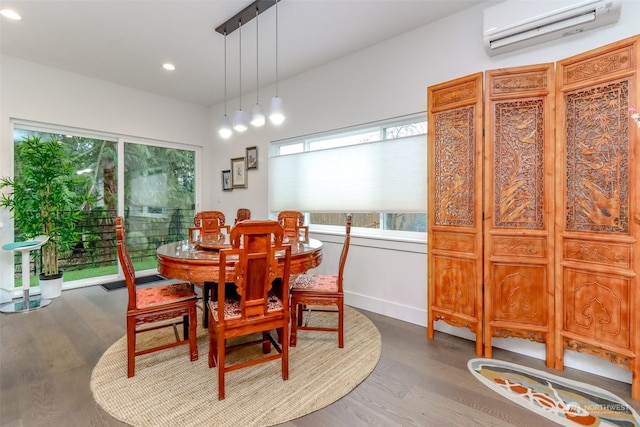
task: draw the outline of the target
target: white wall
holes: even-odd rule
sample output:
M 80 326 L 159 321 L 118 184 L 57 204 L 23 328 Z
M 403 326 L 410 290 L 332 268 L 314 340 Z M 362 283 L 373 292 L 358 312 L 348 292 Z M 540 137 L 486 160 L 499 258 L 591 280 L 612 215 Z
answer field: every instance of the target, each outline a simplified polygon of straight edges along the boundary
M 213 201 L 215 206 L 232 216 L 236 207 L 248 207 L 260 218 L 267 214 L 267 152 L 269 142 L 426 111 L 426 87 L 466 75 L 498 68 L 552 62 L 640 33 L 640 1 L 623 1 L 622 16 L 617 24 L 522 50 L 493 57 L 486 56 L 482 40 L 482 6 L 475 7 L 279 83 L 280 94 L 285 104 L 287 119 L 278 130 L 269 125 L 258 131 L 251 129 L 226 141 L 216 138 L 209 151 L 216 154 L 213 163 L 215 173 L 228 168 L 229 158 L 242 155 L 245 146 L 259 146 L 260 164 L 258 171 L 249 170 L 249 189 L 217 192 Z M 346 270 L 345 292 L 348 304 L 421 325 L 426 325 L 426 245 L 397 243 L 388 249 L 388 242 L 354 238 Z M 567 352 L 565 366 L 585 369 L 630 382 L 630 373 L 602 360 L 572 352 Z M 544 359 L 543 345 L 518 339 L 498 339 L 493 341 L 498 346 Z M 325 241 L 325 258 L 319 271 L 335 271 L 341 239 L 332 236 L 312 235 Z M 438 321 L 436 329 L 472 339 L 473 335 L 465 329 L 451 327 Z M 213 109 L 212 122 L 216 123 L 223 113 L 221 107 Z M 238 104 L 236 99 L 228 102 L 231 113 Z M 273 88 L 261 91 L 261 96 L 272 96 Z M 247 104 L 247 99 L 255 99 L 255 95 L 246 95 L 242 103 Z
M 202 209 L 220 209 L 231 219 L 238 207 L 249 207 L 255 219 L 268 216 L 268 145 L 273 141 L 426 111 L 426 91 L 428 86 L 476 72 L 498 68 L 555 61 L 639 33 L 640 1 L 623 1 L 622 16 L 618 24 L 516 52 L 489 58 L 485 53 L 482 44 L 482 6 L 476 7 L 281 82 L 279 87 L 288 119 L 278 128 L 268 125 L 259 130 L 250 129 L 243 135 L 222 141 L 215 132 L 223 110 L 222 104 L 207 113 L 197 107 L 10 58 L 0 58 L 1 85 L 0 120 L 0 176 L 11 172 L 12 144 L 8 121 L 12 117 L 201 145 L 207 166 L 202 170 Z M 421 325 L 426 325 L 426 244 L 406 243 L 353 237 L 346 274 L 347 303 Z M 221 191 L 220 170 L 230 169 L 230 158 L 244 156 L 248 146 L 258 146 L 259 168 L 248 172 L 248 188 L 225 192 Z M 630 374 L 604 361 L 587 356 L 568 354 L 566 364 L 630 381 Z M 324 262 L 317 270 L 324 272 L 336 271 L 341 237 L 312 234 L 325 242 Z M 499 340 L 498 345 L 543 358 L 542 346 L 523 340 Z M 438 329 L 470 337 L 466 330 L 439 324 Z M 265 107 L 274 91 L 273 87 L 261 89 L 261 102 Z M 6 281 L 7 255 L 0 253 L 1 281 Z M 0 233 L 0 243 L 8 241 L 7 218 L 0 216 L 6 227 Z M 256 94 L 245 94 L 242 105 L 251 105 Z M 229 100 L 228 110 L 231 115 L 238 104 L 237 100 Z
M 210 143 L 209 126 L 209 113 L 206 108 L 124 87 L 99 80 L 28 62 L 12 57 L 0 56 L 0 177 L 13 175 L 13 137 L 10 119 L 19 119 L 74 127 L 78 128 L 201 146 Z M 13 252 L 0 250 L 0 301 L 7 296 L 1 289 L 13 289 Z M 13 220 L 7 211 L 1 210 L 0 221 L 5 225 L 0 231 L 0 245 L 13 241 Z

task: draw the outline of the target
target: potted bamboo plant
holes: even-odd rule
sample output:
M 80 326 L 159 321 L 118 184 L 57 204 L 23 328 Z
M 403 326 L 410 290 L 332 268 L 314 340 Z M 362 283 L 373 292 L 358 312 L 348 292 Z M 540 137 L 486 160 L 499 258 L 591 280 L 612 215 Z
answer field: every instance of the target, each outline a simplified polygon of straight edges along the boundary
M 89 195 L 80 194 L 82 187 L 82 178 L 75 173 L 70 158 L 66 155 L 64 145 L 54 139 L 45 141 L 36 135 L 23 138 L 16 147 L 16 169 L 14 178 L 6 177 L 0 178 L 0 189 L 10 189 L 0 194 L 0 207 L 4 207 L 11 211 L 21 238 L 29 239 L 39 235 L 49 236 L 49 240 L 42 248 L 42 271 L 40 275 L 41 296 L 48 299 L 60 296 L 62 285 L 62 272 L 59 266 L 59 255 L 77 243 L 79 234 L 76 229 L 76 225 L 83 215 L 84 209 L 90 200 Z

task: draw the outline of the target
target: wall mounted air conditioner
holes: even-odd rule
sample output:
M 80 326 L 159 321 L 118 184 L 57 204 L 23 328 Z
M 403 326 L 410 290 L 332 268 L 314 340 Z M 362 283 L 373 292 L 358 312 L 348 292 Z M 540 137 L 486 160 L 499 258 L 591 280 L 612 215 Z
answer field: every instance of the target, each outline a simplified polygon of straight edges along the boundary
M 490 56 L 515 50 L 554 39 L 571 35 L 617 22 L 620 16 L 621 0 L 584 0 L 562 1 L 514 1 L 508 0 L 484 10 L 483 33 L 485 48 Z

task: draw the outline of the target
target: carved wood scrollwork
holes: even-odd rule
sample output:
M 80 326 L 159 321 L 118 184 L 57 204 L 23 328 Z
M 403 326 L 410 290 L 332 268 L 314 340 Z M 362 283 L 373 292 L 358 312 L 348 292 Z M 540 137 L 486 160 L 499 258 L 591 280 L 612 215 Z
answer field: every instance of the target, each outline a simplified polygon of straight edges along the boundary
M 590 354 L 602 358 L 607 359 L 613 363 L 623 368 L 629 369 L 630 363 L 629 359 L 621 354 L 608 351 L 600 347 L 581 341 L 577 341 L 569 338 L 565 338 L 564 343 L 564 348 L 571 350 Z
M 493 328 L 492 332 L 492 336 L 498 338 L 510 338 L 508 337 L 527 339 L 534 342 L 543 343 L 545 342 L 545 334 L 533 331 L 511 330 L 503 328 Z
M 444 315 L 437 315 L 434 320 L 438 321 L 441 320 L 452 326 L 457 327 L 464 327 L 469 329 L 473 332 L 474 332 L 475 326 L 468 323 L 456 317 L 452 317 Z

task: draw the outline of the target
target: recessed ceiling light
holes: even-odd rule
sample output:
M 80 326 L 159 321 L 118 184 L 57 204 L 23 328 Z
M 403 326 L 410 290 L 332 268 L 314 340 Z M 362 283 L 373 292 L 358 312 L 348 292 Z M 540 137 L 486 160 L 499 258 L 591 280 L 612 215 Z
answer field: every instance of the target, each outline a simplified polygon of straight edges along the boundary
M 4 16 L 9 19 L 16 20 L 20 20 L 22 19 L 20 15 L 16 12 L 14 10 L 8 9 L 2 9 L 1 11 L 0 9 L 0 14 Z
M 173 71 L 175 70 L 175 66 L 173 64 L 169 63 L 164 63 L 162 67 L 166 70 Z

